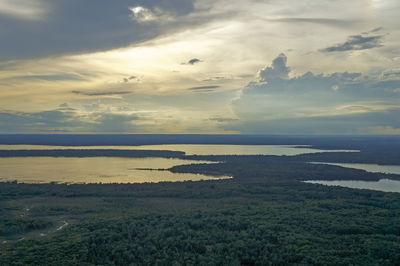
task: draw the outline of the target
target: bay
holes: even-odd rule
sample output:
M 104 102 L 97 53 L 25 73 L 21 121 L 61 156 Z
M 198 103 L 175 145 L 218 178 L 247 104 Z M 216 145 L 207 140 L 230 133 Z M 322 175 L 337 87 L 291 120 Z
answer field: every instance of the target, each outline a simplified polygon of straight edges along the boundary
M 197 174 L 175 173 L 165 170 L 162 171 L 149 169 L 167 169 L 177 165 L 208 163 L 213 163 L 215 162 L 160 158 L 130 158 L 108 157 L 86 157 L 82 158 L 48 157 L 11 157 L 9 158 L 0 158 L 0 182 L 15 181 L 27 183 L 47 183 L 51 182 L 64 183 L 128 183 L 161 182 L 166 181 L 171 182 L 192 180 L 191 181 L 224 179 L 231 178 L 228 176 L 220 176 L 220 177 Z
M 310 146 L 304 145 L 228 145 L 206 144 L 166 144 L 162 145 L 152 145 L 130 146 L 62 146 L 40 145 L 0 145 L 0 150 L 41 150 L 64 149 L 102 149 L 125 150 L 159 150 L 182 151 L 189 155 L 275 155 L 279 156 L 284 155 L 290 156 L 309 153 L 328 152 L 359 152 L 356 150 L 324 150 L 311 148 Z

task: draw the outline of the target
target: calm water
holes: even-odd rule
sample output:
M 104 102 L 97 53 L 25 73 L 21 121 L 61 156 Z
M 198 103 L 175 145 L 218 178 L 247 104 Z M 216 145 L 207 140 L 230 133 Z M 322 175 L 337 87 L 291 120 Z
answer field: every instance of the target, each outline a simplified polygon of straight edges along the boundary
M 138 149 L 151 150 L 167 150 L 182 151 L 189 155 L 279 155 L 277 156 L 286 155 L 295 155 L 308 153 L 329 152 L 333 152 L 333 150 L 322 150 L 310 148 L 303 145 L 299 146 L 295 145 L 216 145 L 194 144 L 179 144 L 175 145 L 147 145 L 135 147 Z M 341 150 L 335 150 L 335 152 L 341 151 L 348 152 L 357 152 L 359 151 Z
M 94 183 L 98 182 L 109 183 L 117 182 L 122 183 L 160 182 L 161 181 L 181 181 L 190 180 L 194 181 L 221 178 L 231 178 L 226 176 L 222 177 L 217 177 L 195 174 L 181 174 L 164 171 L 139 170 L 135 168 L 165 169 L 178 165 L 196 163 L 205 163 L 201 161 L 193 161 L 177 159 L 155 158 L 135 158 L 101 157 L 68 158 L 60 157 L 56 158 L 50 157 L 19 157 L 17 158 L 0 158 L 0 181 L 14 181 L 34 183 L 53 182 L 82 183 Z M 32 150 L 55 149 L 110 149 L 133 150 L 165 150 L 182 151 L 189 155 L 282 155 L 294 155 L 308 153 L 324 152 L 325 150 L 314 149 L 304 146 L 297 148 L 293 145 L 204 145 L 181 144 L 177 145 L 154 145 L 132 146 L 60 146 L 38 145 L 0 145 L 0 150 Z
M 43 157 L 23 157 L 19 158 L 0 158 L 0 181 L 12 181 L 16 180 L 27 183 L 46 183 L 50 182 L 71 183 L 95 183 L 99 182 L 106 183 L 138 183 L 149 182 L 199 180 L 221 179 L 230 178 L 229 176 L 217 177 L 196 174 L 189 174 L 173 173 L 169 171 L 139 170 L 135 168 L 166 169 L 178 165 L 197 163 L 212 163 L 212 162 L 175 159 L 157 158 L 129 158 L 107 157 L 66 158 Z
M 338 186 L 359 189 L 367 189 L 380 191 L 387 192 L 396 192 L 400 193 L 400 181 L 396 180 L 384 179 L 382 179 L 378 181 L 360 181 L 350 180 L 320 181 L 319 180 L 313 181 L 315 180 L 308 181 L 304 181 L 305 183 L 318 184 L 326 185 L 331 186 Z
M 337 163 L 317 162 L 313 162 L 311 163 L 319 164 L 323 164 L 339 166 L 349 168 L 365 170 L 365 171 L 375 173 L 400 174 L 400 165 L 388 165 L 368 164 L 348 163 Z
M 0 150 L 14 150 L 57 149 L 109 149 L 132 150 L 161 150 L 182 151 L 189 155 L 279 155 L 295 155 L 308 153 L 327 152 L 359 152 L 352 150 L 323 150 L 310 148 L 303 145 L 299 146 L 293 145 L 217 145 L 195 144 L 174 144 L 176 145 L 167 144 L 165 145 L 153 145 L 131 146 L 59 146 L 37 145 L 0 145 Z

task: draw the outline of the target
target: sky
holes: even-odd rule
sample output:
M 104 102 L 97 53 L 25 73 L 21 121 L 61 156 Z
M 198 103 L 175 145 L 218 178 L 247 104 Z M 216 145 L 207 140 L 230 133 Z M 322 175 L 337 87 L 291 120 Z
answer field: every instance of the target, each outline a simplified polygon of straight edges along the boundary
M 400 0 L 264 0 L 0 0 L 0 133 L 161 133 L 248 134 L 400 134 L 400 6 Z

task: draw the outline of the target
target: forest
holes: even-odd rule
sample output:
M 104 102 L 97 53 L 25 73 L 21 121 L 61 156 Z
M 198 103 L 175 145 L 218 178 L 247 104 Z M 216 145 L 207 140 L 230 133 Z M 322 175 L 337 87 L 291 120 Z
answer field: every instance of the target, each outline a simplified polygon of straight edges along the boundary
M 317 162 L 320 155 L 323 160 L 330 156 L 345 158 L 351 154 L 322 154 L 290 156 L 194 156 L 174 155 L 182 158 L 219 161 L 215 164 L 195 164 L 172 167 L 171 171 L 233 176 L 233 179 L 192 182 L 128 184 L 29 184 L 10 182 L 0 183 L 0 265 L 294 265 L 395 265 L 400 263 L 400 199 L 399 193 L 391 193 L 307 184 L 300 181 L 317 179 L 321 180 L 340 179 L 378 180 L 382 178 L 400 179 L 397 175 L 380 174 L 330 165 L 308 164 L 309 155 Z M 361 153 L 352 156 L 372 157 L 369 153 Z M 399 157 L 390 157 L 389 161 L 396 161 Z

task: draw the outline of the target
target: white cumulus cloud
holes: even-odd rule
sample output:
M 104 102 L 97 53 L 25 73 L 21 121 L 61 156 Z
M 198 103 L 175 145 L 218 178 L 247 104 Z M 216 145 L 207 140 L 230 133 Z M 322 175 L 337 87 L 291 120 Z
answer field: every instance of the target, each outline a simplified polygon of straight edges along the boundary
M 137 7 L 129 7 L 130 11 L 132 12 L 131 16 L 133 20 L 137 21 L 139 23 L 146 23 L 158 21 L 168 21 L 172 20 L 172 17 L 161 9 L 159 8 L 155 8 L 152 10 L 148 8 L 140 6 L 135 6 Z

